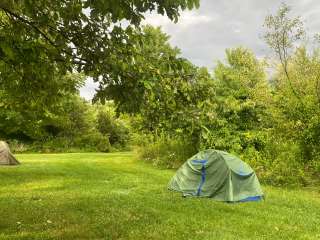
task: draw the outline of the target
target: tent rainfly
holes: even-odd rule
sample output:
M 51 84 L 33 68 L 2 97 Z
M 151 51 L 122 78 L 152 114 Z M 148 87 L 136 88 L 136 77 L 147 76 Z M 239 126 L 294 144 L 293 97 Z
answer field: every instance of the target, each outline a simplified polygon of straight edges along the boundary
M 16 165 L 20 164 L 16 158 L 14 157 L 9 148 L 9 147 L 6 142 L 2 141 L 0 141 L 0 165 Z
M 183 193 L 183 196 L 192 196 L 213 198 L 218 201 L 233 202 L 256 201 L 263 199 L 263 195 L 258 178 L 252 168 L 247 164 L 229 153 L 217 150 L 209 149 L 198 153 L 186 161 L 177 171 L 171 180 L 168 187 L 169 189 Z

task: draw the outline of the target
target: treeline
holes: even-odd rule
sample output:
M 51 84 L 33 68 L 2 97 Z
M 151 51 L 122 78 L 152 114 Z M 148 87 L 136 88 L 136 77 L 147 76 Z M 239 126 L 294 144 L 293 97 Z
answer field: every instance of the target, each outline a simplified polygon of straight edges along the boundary
M 47 153 L 58 152 L 65 152 L 94 151 L 107 152 L 119 150 L 126 150 L 129 137 L 129 126 L 127 118 L 116 117 L 113 104 L 110 102 L 103 105 L 99 103 L 92 104 L 81 98 L 76 90 L 60 96 L 53 105 L 45 107 L 35 105 L 30 107 L 30 103 L 26 103 L 22 110 L 16 105 L 10 105 L 10 97 L 3 94 L 0 97 L 2 105 L 0 109 L 0 138 L 9 142 L 12 150 L 17 153 L 22 152 L 43 152 Z M 77 78 L 76 74 L 68 78 Z

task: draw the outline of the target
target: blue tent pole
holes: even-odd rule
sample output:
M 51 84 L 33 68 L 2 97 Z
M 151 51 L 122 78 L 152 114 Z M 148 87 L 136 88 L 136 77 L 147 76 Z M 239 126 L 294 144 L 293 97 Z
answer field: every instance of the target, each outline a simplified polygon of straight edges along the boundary
M 200 196 L 201 190 L 202 187 L 205 181 L 206 177 L 205 165 L 207 162 L 207 160 L 193 160 L 194 163 L 200 163 L 202 167 L 201 170 L 201 182 L 197 190 L 197 191 L 196 195 L 199 196 Z

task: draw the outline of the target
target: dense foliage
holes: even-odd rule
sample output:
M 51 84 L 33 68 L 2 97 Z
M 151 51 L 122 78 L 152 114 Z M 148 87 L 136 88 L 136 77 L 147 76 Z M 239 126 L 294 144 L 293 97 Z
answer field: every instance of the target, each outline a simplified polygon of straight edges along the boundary
M 134 96 L 131 106 L 139 106 L 136 99 L 138 94 L 131 94 L 136 80 L 138 89 L 141 81 L 133 76 L 142 77 L 137 73 L 144 73 L 148 76 L 158 74 L 156 70 L 148 68 L 140 50 L 136 45 L 143 41 L 140 26 L 144 13 L 153 11 L 166 16 L 173 21 L 177 21 L 181 10 L 191 9 L 199 6 L 199 0 L 159 1 L 128 0 L 112 1 L 100 0 L 96 1 L 80 0 L 59 1 L 55 0 L 11 0 L 0 2 L 0 125 L 0 136 L 7 139 L 12 138 L 30 142 L 39 141 L 48 143 L 50 138 L 59 139 L 55 144 L 66 150 L 72 147 L 87 147 L 87 143 L 91 141 L 90 146 L 96 146 L 95 149 L 107 151 L 108 147 L 98 147 L 100 142 L 101 146 L 111 144 L 123 145 L 127 140 L 127 128 L 103 111 L 99 112 L 96 119 L 93 107 L 79 99 L 77 90 L 84 81 L 75 73 L 82 73 L 100 83 L 100 90 L 96 100 L 104 102 L 106 98 L 110 97 L 105 89 L 116 88 L 114 99 L 118 104 L 116 96 L 122 100 L 122 95 L 128 101 L 127 96 Z M 92 126 L 97 119 L 97 126 Z M 99 126 L 105 123 L 109 126 Z
M 138 35 L 140 22 L 144 18 L 143 14 L 150 11 L 156 11 L 160 14 L 166 15 L 172 20 L 177 21 L 181 10 L 194 8 L 199 6 L 199 0 L 158 1 L 128 0 L 107 1 L 103 0 L 69 0 L 65 1 L 55 0 L 9 0 L 0 2 L 0 87 L 13 94 L 15 93 L 24 97 L 26 101 L 35 97 L 41 99 L 43 94 L 42 90 L 55 94 L 54 89 L 60 88 L 60 77 L 68 72 L 77 71 L 93 77 L 95 81 L 99 81 L 102 88 L 107 84 L 112 84 L 119 81 L 130 81 L 135 72 L 128 72 L 127 68 L 135 64 L 127 60 L 137 56 L 135 45 L 136 40 L 140 35 Z M 104 99 L 105 95 L 99 94 L 100 99 Z M 130 88 L 121 90 L 126 91 L 130 92 Z M 120 73 L 125 73 L 122 77 Z
M 320 141 L 319 102 L 320 79 L 319 70 L 319 50 L 309 51 L 302 45 L 298 45 L 304 34 L 303 25 L 299 18 L 289 18 L 290 9 L 286 4 L 282 4 L 277 14 L 266 17 L 265 27 L 266 27 L 265 39 L 280 61 L 275 66 L 271 77 L 266 74 L 267 62 L 258 60 L 250 50 L 240 47 L 226 50 L 226 60 L 218 63 L 211 75 L 205 70 L 191 65 L 187 68 L 192 79 L 183 76 L 179 78 L 173 78 L 169 81 L 158 80 L 159 88 L 150 89 L 155 97 L 159 94 L 166 97 L 149 99 L 147 110 L 152 111 L 149 116 L 145 111 L 140 117 L 140 125 L 152 135 L 148 139 L 147 143 L 141 143 L 144 147 L 140 150 L 141 156 L 157 165 L 172 167 L 178 166 L 199 149 L 214 148 L 232 152 L 251 164 L 256 170 L 262 181 L 272 184 L 300 184 L 307 185 L 319 178 L 320 167 L 319 146 Z M 148 126 L 143 122 L 151 123 L 152 129 Z M 155 142 L 150 146 L 150 141 Z
M 266 71 L 268 60 L 260 61 L 251 50 L 241 47 L 227 49 L 225 61 L 219 61 L 212 73 L 203 67 L 198 67 L 180 56 L 180 49 L 169 44 L 169 36 L 157 28 L 150 26 L 138 27 L 144 12 L 155 9 L 162 14 L 166 13 L 169 18 L 176 20 L 179 14 L 178 10 L 197 6 L 198 1 L 120 1 L 116 2 L 96 1 L 66 1 L 64 5 L 57 1 L 43 0 L 31 7 L 31 1 L 11 1 L 0 4 L 0 137 L 15 142 L 15 150 L 68 151 L 107 151 L 126 148 L 130 145 L 138 146 L 140 156 L 156 165 L 172 168 L 177 167 L 195 152 L 203 149 L 214 148 L 230 152 L 239 156 L 254 168 L 262 181 L 272 184 L 309 184 L 320 177 L 320 49 L 311 50 L 299 42 L 305 35 L 301 19 L 289 17 L 290 8 L 283 3 L 277 13 L 266 17 L 264 39 L 274 52 L 277 61 L 271 74 Z M 100 83 L 93 105 L 80 98 L 78 90 L 83 84 L 86 76 L 91 76 Z M 121 27 L 120 20 L 127 20 L 128 27 Z M 28 148 L 24 150 L 20 142 L 27 143 Z
M 39 112 L 29 107 L 22 111 L 9 106 L 3 105 L 0 109 L 0 137 L 8 141 L 15 152 L 35 151 L 48 152 L 63 152 L 86 151 L 98 151 L 107 152 L 118 149 L 125 149 L 129 140 L 129 126 L 128 121 L 124 118 L 116 117 L 114 111 L 114 107 L 112 103 L 104 105 L 97 103 L 93 105 L 79 97 L 76 93 L 72 94 L 70 93 L 53 106 L 50 111 Z M 1 96 L 1 102 L 5 103 L 6 99 L 5 96 Z

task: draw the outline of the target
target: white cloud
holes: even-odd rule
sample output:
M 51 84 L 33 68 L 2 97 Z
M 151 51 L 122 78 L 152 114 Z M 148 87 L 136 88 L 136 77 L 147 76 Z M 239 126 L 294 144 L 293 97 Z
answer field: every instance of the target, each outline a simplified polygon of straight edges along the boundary
M 196 14 L 198 13 L 194 11 L 184 11 L 186 12 L 182 12 L 177 23 L 172 22 L 168 17 L 157 14 L 149 14 L 145 15 L 145 19 L 142 24 L 150 24 L 156 26 L 168 27 L 168 26 L 185 27 L 189 27 L 193 25 L 204 24 L 208 23 L 214 20 L 212 16 L 200 15 Z
M 198 15 L 195 11 L 186 11 L 188 12 L 183 12 L 180 17 L 178 23 L 179 26 L 185 27 L 189 27 L 193 25 L 205 24 L 209 23 L 213 21 L 213 16 L 202 15 Z
M 171 36 L 170 41 L 172 45 L 177 46 L 182 50 L 182 55 L 198 65 L 202 65 L 211 68 L 217 60 L 223 60 L 226 48 L 235 47 L 240 45 L 252 49 L 257 55 L 262 56 L 269 55 L 270 50 L 261 37 L 264 30 L 262 26 L 266 15 L 274 13 L 282 2 L 278 0 L 232 0 L 228 1 L 222 0 L 201 0 L 199 9 L 183 12 L 177 24 L 172 23 L 168 18 L 154 13 L 146 16 L 145 22 L 157 26 L 162 26 L 162 29 Z M 319 0 L 288 0 L 286 1 L 292 8 L 292 14 L 295 16 L 300 15 L 305 22 L 307 30 L 310 34 L 318 31 L 320 24 L 316 17 L 316 13 L 320 11 L 320 7 Z
M 95 83 L 92 78 L 87 78 L 86 81 L 85 86 L 81 87 L 80 90 L 80 96 L 86 99 L 87 100 L 92 100 L 93 97 L 95 93 L 97 88 L 98 88 L 98 83 Z

